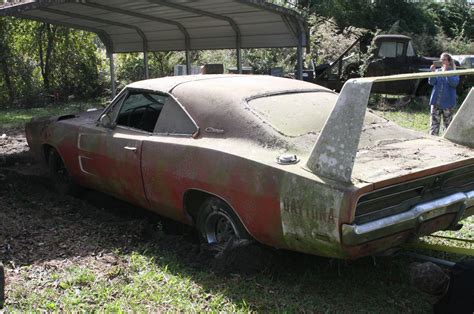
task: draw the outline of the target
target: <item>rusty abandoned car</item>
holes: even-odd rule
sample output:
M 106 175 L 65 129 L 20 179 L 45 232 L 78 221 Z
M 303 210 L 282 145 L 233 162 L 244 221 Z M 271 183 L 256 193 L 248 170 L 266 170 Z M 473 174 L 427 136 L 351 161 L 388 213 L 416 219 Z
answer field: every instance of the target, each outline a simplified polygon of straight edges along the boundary
M 195 226 L 208 243 L 225 243 L 232 238 L 251 239 L 269 246 L 324 256 L 349 259 L 387 251 L 419 236 L 442 230 L 459 228 L 459 220 L 474 214 L 474 158 L 472 121 L 458 114 L 443 139 L 403 128 L 366 110 L 373 79 L 354 79 L 347 82 L 340 94 L 308 82 L 265 76 L 219 75 L 200 75 L 161 78 L 142 81 L 128 85 L 105 110 L 34 119 L 26 127 L 27 139 L 33 154 L 47 164 L 65 186 L 74 184 L 98 190 L 183 223 Z M 474 110 L 474 96 L 472 90 L 460 110 L 472 114 Z

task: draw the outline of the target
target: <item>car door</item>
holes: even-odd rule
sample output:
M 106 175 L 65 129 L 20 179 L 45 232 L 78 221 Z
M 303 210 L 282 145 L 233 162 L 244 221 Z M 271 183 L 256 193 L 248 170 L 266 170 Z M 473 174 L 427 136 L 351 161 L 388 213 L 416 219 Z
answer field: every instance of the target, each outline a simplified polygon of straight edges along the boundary
M 151 209 L 163 215 L 171 218 L 177 220 L 185 221 L 185 214 L 183 208 L 183 195 L 188 187 L 190 174 L 188 170 L 193 167 L 194 163 L 195 154 L 198 153 L 198 149 L 195 137 L 199 130 L 196 124 L 183 106 L 172 96 L 169 94 L 154 130 L 154 135 L 143 141 L 142 148 L 142 170 L 145 190 Z
M 148 207 L 148 202 L 145 195 L 141 168 L 142 148 L 142 142 L 151 135 L 162 108 L 164 100 L 163 96 L 145 91 L 128 90 L 125 94 L 110 106 L 104 114 L 111 123 L 110 124 L 100 123 L 95 127 L 83 126 L 80 131 L 78 139 L 79 161 L 81 170 L 88 185 L 139 206 Z

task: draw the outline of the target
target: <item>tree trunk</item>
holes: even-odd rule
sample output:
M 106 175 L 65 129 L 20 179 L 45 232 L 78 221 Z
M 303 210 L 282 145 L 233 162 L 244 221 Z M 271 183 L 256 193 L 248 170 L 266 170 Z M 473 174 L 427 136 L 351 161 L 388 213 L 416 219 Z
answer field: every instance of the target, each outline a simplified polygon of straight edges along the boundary
M 50 92 L 50 72 L 51 60 L 53 53 L 54 43 L 57 27 L 45 23 L 38 29 L 38 49 L 40 62 L 41 72 L 42 75 L 44 88 L 46 92 Z M 45 56 L 43 45 L 44 37 L 46 35 L 46 54 Z
M 7 89 L 10 103 L 13 103 L 15 99 L 15 93 L 12 82 L 11 83 L 10 72 L 10 68 L 8 62 L 8 53 L 4 53 L 6 49 L 3 48 L 9 48 L 7 47 L 0 47 L 0 55 L 1 53 L 0 62 L 0 66 L 1 70 L 3 73 L 3 78 L 5 82 Z
M 15 91 L 11 79 L 11 73 L 9 64 L 10 60 L 10 48 L 8 44 L 7 37 L 8 30 L 2 22 L 0 25 L 0 34 L 2 37 L 0 40 L 0 70 L 3 74 L 3 78 L 5 82 L 7 89 L 10 103 L 13 103 L 15 98 Z

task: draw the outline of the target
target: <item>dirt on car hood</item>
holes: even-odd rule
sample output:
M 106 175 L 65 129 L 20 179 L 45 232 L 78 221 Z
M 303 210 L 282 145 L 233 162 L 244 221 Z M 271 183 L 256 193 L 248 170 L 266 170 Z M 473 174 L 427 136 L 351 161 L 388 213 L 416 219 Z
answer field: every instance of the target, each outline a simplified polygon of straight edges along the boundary
M 467 164 L 474 164 L 474 150 L 464 146 L 456 144 L 441 137 L 432 136 L 402 128 L 390 122 L 367 126 L 362 133 L 352 175 L 354 183 L 372 183 L 389 180 L 393 182 L 405 180 L 401 178 L 410 175 L 416 177 L 423 174 L 436 173 Z

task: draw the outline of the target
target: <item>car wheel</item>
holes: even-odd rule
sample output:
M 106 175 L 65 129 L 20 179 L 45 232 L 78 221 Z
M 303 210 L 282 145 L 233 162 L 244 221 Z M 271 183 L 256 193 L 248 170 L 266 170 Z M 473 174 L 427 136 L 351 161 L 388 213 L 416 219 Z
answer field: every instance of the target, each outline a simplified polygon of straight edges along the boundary
M 202 237 L 209 244 L 222 244 L 226 243 L 232 239 L 249 239 L 250 237 L 236 215 L 226 203 L 215 197 L 210 197 L 202 205 L 198 215 L 197 226 Z
M 66 194 L 77 195 L 80 193 L 81 189 L 78 185 L 74 183 L 70 177 L 61 157 L 55 149 L 51 149 L 49 152 L 47 161 L 50 174 L 52 178 L 52 182 L 55 189 L 59 194 L 64 195 Z

